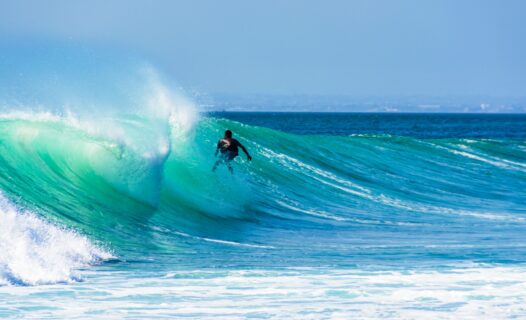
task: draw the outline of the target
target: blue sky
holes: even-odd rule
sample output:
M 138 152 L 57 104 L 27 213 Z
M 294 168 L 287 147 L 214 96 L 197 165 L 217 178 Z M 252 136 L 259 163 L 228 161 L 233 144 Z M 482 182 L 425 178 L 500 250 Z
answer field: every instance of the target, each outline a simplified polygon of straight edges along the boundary
M 48 39 L 96 43 L 103 46 L 124 48 L 147 57 L 186 87 L 209 93 L 255 94 L 305 94 L 361 96 L 366 95 L 459 95 L 526 96 L 526 1 L 443 0 L 431 1 L 388 0 L 382 1 L 310 1 L 306 0 L 256 1 L 237 0 L 215 1 L 0 1 L 0 40 L 5 43 L 14 39 Z

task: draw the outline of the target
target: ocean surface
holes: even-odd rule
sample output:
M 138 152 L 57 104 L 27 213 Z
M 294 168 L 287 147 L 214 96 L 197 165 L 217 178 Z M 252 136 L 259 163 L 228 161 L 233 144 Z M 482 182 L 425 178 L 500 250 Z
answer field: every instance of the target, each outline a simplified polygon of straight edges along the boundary
M 89 118 L 49 112 L 8 110 L 0 114 L 0 318 L 45 319 L 146 319 L 157 318 L 240 319 L 458 318 L 526 318 L 526 115 L 303 113 L 222 113 L 200 114 L 186 110 L 162 118 L 126 113 Z M 235 161 L 233 176 L 222 166 L 212 173 L 215 144 L 227 128 L 246 146 L 254 159 L 249 163 L 242 153 Z

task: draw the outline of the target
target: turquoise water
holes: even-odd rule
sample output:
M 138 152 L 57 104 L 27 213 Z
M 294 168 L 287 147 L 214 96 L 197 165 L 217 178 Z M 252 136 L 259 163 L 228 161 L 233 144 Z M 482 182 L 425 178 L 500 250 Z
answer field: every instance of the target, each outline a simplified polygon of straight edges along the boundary
M 41 318 L 82 317 L 137 318 L 159 316 L 220 317 L 231 318 L 260 317 L 345 318 L 349 315 L 379 317 L 459 316 L 497 314 L 505 308 L 508 315 L 524 316 L 526 205 L 526 169 L 525 116 L 413 115 L 382 115 L 342 114 L 218 114 L 195 116 L 179 113 L 165 121 L 137 115 L 120 115 L 88 121 L 49 113 L 4 113 L 0 119 L 0 176 L 1 200 L 0 315 L 8 317 Z M 224 166 L 212 173 L 214 144 L 227 127 L 252 153 L 253 161 L 237 158 L 232 177 Z M 427 133 L 434 138 L 421 137 L 420 125 L 439 122 L 447 117 L 448 131 L 436 126 Z M 373 121 L 382 124 L 385 132 L 361 133 L 354 126 L 373 128 Z M 300 123 L 303 116 L 306 129 L 299 132 L 293 121 Z M 515 128 L 504 137 L 501 128 Z M 396 130 L 403 130 L 407 135 L 395 135 Z M 463 125 L 476 120 L 477 126 Z M 494 134 L 487 128 L 500 128 Z
M 58 46 L 48 50 L 4 51 L 0 63 L 0 317 L 31 319 L 149 319 L 154 318 L 245 319 L 452 318 L 487 318 L 526 317 L 526 240 L 526 115 L 231 113 L 200 114 L 197 106 L 149 65 L 107 56 L 97 57 Z M 226 128 L 232 130 L 254 157 L 250 163 L 242 155 L 235 160 L 233 176 L 223 167 L 212 173 L 214 147 Z

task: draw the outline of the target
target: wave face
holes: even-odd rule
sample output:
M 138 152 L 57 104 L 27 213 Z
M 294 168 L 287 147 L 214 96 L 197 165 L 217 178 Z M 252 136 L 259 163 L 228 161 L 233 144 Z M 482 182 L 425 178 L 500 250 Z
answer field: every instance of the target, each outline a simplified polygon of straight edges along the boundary
M 84 234 L 108 248 L 121 259 L 142 261 L 150 257 L 176 259 L 180 265 L 201 266 L 224 263 L 226 257 L 235 257 L 234 265 L 341 265 L 384 264 L 388 265 L 445 264 L 456 262 L 524 262 L 526 244 L 522 235 L 526 228 L 526 145 L 523 140 L 478 138 L 474 139 L 443 138 L 431 139 L 385 135 L 332 136 L 326 135 L 297 135 L 214 117 L 205 117 L 196 122 L 188 123 L 189 116 L 172 117 L 165 121 L 137 115 L 121 115 L 88 121 L 45 113 L 5 113 L 0 118 L 0 187 L 8 198 L 43 218 Z M 223 166 L 211 173 L 215 143 L 226 128 L 230 128 L 254 156 L 251 164 L 241 155 L 236 161 L 233 177 Z M 81 251 L 86 262 L 111 256 L 87 247 Z M 2 218 L 13 221 L 11 204 L 5 204 Z M 20 234 L 16 228 L 4 234 Z M 69 242 L 73 235 L 68 235 L 61 240 Z M 339 122 L 339 115 L 333 115 L 333 122 Z M 0 261 L 14 259 L 5 255 Z

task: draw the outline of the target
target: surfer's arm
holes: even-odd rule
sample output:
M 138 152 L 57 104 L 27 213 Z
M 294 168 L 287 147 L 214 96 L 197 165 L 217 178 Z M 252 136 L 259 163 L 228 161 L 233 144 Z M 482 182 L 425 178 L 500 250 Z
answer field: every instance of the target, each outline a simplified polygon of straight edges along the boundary
M 243 151 L 246 155 L 248 160 L 250 161 L 252 158 L 249 154 L 246 148 L 240 143 L 238 143 L 239 146 Z

